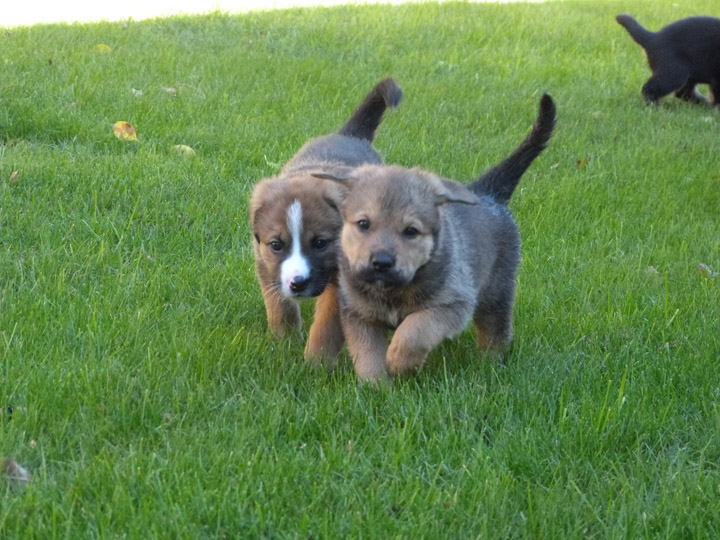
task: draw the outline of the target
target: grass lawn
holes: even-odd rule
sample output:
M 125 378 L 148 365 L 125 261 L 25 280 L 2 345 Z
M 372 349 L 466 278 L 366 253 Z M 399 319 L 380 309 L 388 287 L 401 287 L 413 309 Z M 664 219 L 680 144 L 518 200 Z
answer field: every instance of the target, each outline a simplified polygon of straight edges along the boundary
M 640 49 L 613 17 L 628 10 L 651 30 L 693 13 L 720 16 L 716 0 L 697 0 L 690 6 L 647 0 L 535 4 L 436 4 L 303 9 L 232 16 L 218 14 L 147 21 L 0 29 L 0 456 L 12 457 L 33 475 L 24 488 L 0 479 L 0 538 L 492 538 L 718 538 L 720 532 L 720 279 L 697 270 L 701 264 L 720 271 L 720 113 L 667 97 L 660 108 L 646 108 L 639 90 L 650 73 Z M 435 350 L 420 375 L 379 390 L 359 385 L 346 355 L 331 375 L 302 364 L 303 339 L 275 342 L 267 332 L 263 302 L 254 275 L 246 202 L 257 179 L 273 174 L 308 139 L 337 129 L 376 81 L 391 74 L 405 90 L 404 102 L 381 125 L 375 143 L 388 162 L 421 166 L 465 182 L 506 155 L 525 137 L 545 90 L 557 100 L 558 124 L 550 146 L 524 177 L 511 203 L 523 240 L 512 348 L 501 364 L 477 354 L 471 329 Z M 111 126 L 122 119 L 136 127 L 138 142 L 118 141 Z M 192 146 L 196 156 L 177 155 L 172 146 Z

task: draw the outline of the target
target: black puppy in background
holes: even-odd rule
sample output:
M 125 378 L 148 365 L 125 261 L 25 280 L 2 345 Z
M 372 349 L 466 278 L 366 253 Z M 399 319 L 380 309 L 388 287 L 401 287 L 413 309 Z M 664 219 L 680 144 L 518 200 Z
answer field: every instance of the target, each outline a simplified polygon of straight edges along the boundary
M 658 104 L 659 99 L 673 91 L 677 97 L 690 102 L 720 104 L 720 19 L 706 16 L 691 17 L 679 20 L 666 26 L 657 32 L 651 32 L 640 25 L 634 18 L 627 14 L 621 14 L 616 17 L 617 22 L 625 28 L 631 36 L 645 51 L 653 74 L 642 88 L 642 93 L 647 103 Z M 710 84 L 710 95 L 708 100 L 696 90 L 696 84 Z

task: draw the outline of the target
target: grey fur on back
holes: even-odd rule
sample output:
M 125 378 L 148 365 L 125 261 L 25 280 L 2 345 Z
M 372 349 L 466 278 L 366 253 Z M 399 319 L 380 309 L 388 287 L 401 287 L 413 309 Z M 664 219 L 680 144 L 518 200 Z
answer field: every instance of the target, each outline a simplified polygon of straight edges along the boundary
M 308 141 L 286 165 L 281 172 L 281 176 L 291 176 L 308 170 L 333 170 L 339 167 L 356 166 L 366 163 L 380 164 L 383 159 L 373 147 L 370 142 L 366 140 L 339 134 L 331 134 Z

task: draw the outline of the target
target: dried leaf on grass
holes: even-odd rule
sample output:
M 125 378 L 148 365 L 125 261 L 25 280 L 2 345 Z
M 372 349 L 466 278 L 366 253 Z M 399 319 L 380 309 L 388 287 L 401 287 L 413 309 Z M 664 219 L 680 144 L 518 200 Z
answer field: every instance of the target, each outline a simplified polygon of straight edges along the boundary
M 20 177 L 20 171 L 16 170 L 11 173 L 11 174 L 7 181 L 8 185 L 15 185 L 19 183 Z
M 4 458 L 2 462 L 2 477 L 11 484 L 17 486 L 23 486 L 30 481 L 30 473 L 23 467 L 14 460 L 9 458 Z
M 179 154 L 187 156 L 192 156 L 196 155 L 195 151 L 190 147 L 186 145 L 175 145 L 171 147 L 173 148 L 172 149 Z
M 116 137 L 121 140 L 130 141 L 136 141 L 137 137 L 135 129 L 132 125 L 127 122 L 123 121 L 117 121 L 113 127 L 113 131 Z

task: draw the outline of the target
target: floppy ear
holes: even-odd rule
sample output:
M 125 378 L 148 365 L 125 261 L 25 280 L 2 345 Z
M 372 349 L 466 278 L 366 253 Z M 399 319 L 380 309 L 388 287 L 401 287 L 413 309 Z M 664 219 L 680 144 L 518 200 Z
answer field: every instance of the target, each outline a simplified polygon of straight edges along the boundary
M 263 207 L 268 199 L 272 197 L 271 192 L 273 187 L 273 183 L 271 179 L 265 179 L 258 183 L 254 188 L 249 201 L 250 219 L 251 228 L 254 228 L 257 214 Z
M 443 179 L 432 175 L 429 179 L 432 185 L 436 198 L 435 206 L 437 206 L 449 203 L 456 203 L 474 205 L 478 203 L 478 197 L 463 185 L 452 180 Z
M 316 172 L 310 172 L 311 176 L 322 179 L 331 180 L 338 182 L 346 182 L 351 179 L 352 175 L 353 168 L 348 167 L 334 168 L 334 172 L 326 172 L 322 171 Z
M 324 189 L 323 196 L 326 202 L 332 207 L 339 211 L 345 198 L 351 189 L 353 184 L 353 179 L 349 176 L 350 168 L 337 173 L 327 173 L 321 172 L 315 173 L 311 173 L 312 176 L 324 180 Z

